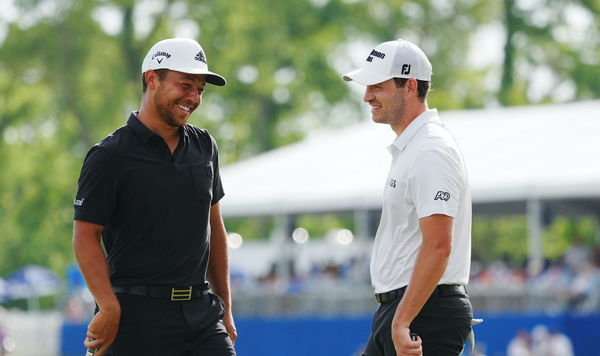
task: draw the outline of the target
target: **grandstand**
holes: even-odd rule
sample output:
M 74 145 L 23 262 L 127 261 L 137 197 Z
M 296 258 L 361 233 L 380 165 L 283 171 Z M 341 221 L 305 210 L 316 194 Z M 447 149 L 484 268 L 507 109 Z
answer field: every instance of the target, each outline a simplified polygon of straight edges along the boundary
M 544 221 L 558 215 L 591 214 L 600 218 L 600 165 L 595 164 L 600 147 L 597 135 L 600 130 L 600 101 L 585 101 L 573 103 L 442 112 L 441 118 L 457 137 L 469 166 L 475 214 L 528 214 L 528 228 L 530 272 L 539 272 L 542 266 L 541 245 L 541 229 Z M 223 168 L 222 177 L 227 195 L 222 204 L 224 217 L 277 216 L 283 235 L 291 236 L 294 216 L 304 213 L 351 212 L 355 218 L 356 236 L 367 238 L 372 237 L 377 226 L 383 185 L 389 166 L 389 157 L 385 148 L 393 139 L 393 132 L 385 125 L 378 125 L 365 121 L 341 130 L 330 130 L 315 132 L 304 141 L 253 157 Z

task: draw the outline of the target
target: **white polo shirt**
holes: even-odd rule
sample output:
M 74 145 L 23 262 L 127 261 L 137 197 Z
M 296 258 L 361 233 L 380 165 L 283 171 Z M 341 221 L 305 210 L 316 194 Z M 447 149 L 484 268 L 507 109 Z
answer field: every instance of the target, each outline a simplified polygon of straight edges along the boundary
M 438 284 L 456 284 L 467 285 L 469 276 L 471 253 L 471 201 L 469 181 L 463 156 L 454 138 L 438 117 L 437 110 L 433 109 L 424 112 L 416 118 L 388 148 L 392 156 L 392 163 L 384 191 L 382 214 L 379 227 L 375 238 L 370 268 L 372 282 L 376 293 L 383 293 L 408 285 L 422 240 L 419 219 L 435 214 L 442 214 L 454 217 L 452 248 L 447 268 Z

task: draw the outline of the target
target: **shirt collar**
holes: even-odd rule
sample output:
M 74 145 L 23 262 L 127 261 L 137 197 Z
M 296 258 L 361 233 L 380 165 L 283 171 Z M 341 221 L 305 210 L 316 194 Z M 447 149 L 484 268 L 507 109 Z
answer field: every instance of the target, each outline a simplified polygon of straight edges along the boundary
M 388 145 L 388 150 L 393 154 L 396 152 L 402 152 L 420 128 L 429 123 L 433 122 L 437 122 L 441 123 L 438 116 L 437 109 L 430 109 L 425 111 L 415 118 L 406 128 L 394 141 L 389 147 Z
M 141 122 L 137 116 L 140 111 L 133 111 L 128 118 L 127 125 L 134 133 L 143 143 L 147 143 L 152 137 L 157 136 L 155 133 L 148 128 Z M 187 124 L 183 126 L 179 127 L 179 132 L 181 137 L 188 137 L 188 130 Z

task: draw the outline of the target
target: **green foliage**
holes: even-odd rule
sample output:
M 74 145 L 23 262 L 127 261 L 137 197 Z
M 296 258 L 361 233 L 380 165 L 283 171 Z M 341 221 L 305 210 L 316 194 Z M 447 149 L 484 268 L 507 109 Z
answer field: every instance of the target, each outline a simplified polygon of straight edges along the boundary
M 57 295 L 51 295 L 49 296 L 43 296 L 33 300 L 21 299 L 13 300 L 4 302 L 0 305 L 8 310 L 12 310 L 16 309 L 21 310 L 56 310 L 56 308 L 60 306 L 61 298 L 63 296 Z
M 2 155 L 16 158 L 3 160 L 4 164 L 0 177 L 5 187 L 10 187 L 9 191 L 3 190 L 0 203 L 0 226 L 2 226 L 2 259 L 0 265 L 0 273 L 5 274 L 25 264 L 39 264 L 60 271 L 72 260 L 70 252 L 70 227 L 72 212 L 70 208 L 76 180 L 76 163 L 68 151 L 64 151 L 59 142 L 47 139 L 37 139 L 33 145 L 24 142 L 7 146 Z M 35 136 L 35 131 L 28 133 Z M 34 131 L 33 127 L 26 130 Z
M 311 238 L 321 238 L 326 236 L 331 230 L 344 228 L 353 230 L 353 222 L 354 222 L 352 214 L 306 214 L 297 217 L 295 225 L 303 228 L 307 230 Z
M 275 225 L 273 218 L 261 217 L 253 217 L 251 218 L 226 218 L 225 223 L 227 227 L 228 233 L 239 233 L 246 241 L 259 240 L 263 240 L 269 237 Z
M 527 223 L 525 216 L 488 217 L 478 216 L 473 219 L 472 236 L 472 252 L 473 258 L 484 262 L 490 262 L 500 258 L 506 258 L 514 265 L 519 265 L 526 261 L 528 252 Z M 543 237 L 543 255 L 545 259 L 555 260 L 561 257 L 575 241 L 580 241 L 592 251 L 598 243 L 597 239 L 599 227 L 596 217 L 585 216 L 578 218 L 569 218 L 560 216 L 555 219 L 551 225 L 544 228 Z
M 330 232 L 335 229 L 345 228 L 352 230 L 354 226 L 353 216 L 349 213 L 332 214 L 303 214 L 294 218 L 293 223 L 293 227 L 301 227 L 307 230 L 311 238 L 323 238 Z M 264 240 L 270 238 L 274 232 L 281 228 L 273 217 L 250 217 L 246 218 L 226 218 L 225 222 L 228 232 L 235 232 L 241 234 L 245 240 Z
M 596 241 L 599 229 L 598 222 L 594 217 L 589 216 L 585 216 L 577 219 L 571 219 L 564 217 L 559 217 L 553 221 L 552 225 L 547 228 L 544 235 L 544 256 L 552 260 L 556 259 L 562 256 L 570 246 L 576 243 L 581 243 L 586 246 L 592 251 L 600 242 Z
M 533 2 L 526 4 L 513 0 L 504 0 L 504 23 L 506 27 L 505 57 L 503 69 L 503 76 L 499 96 L 500 102 L 504 105 L 516 105 L 593 98 L 597 98 L 599 94 L 597 77 L 600 58 L 600 19 L 598 15 L 599 2 L 595 0 L 570 0 Z M 538 69 L 543 69 L 545 73 L 544 78 L 539 77 Z M 547 87 L 540 87 L 540 82 L 544 82 Z
M 511 262 L 515 264 L 519 264 L 526 260 L 527 254 L 527 229 L 526 218 L 523 216 L 506 216 L 504 217 L 474 217 L 472 227 L 472 254 L 473 258 L 484 262 L 490 262 L 502 257 L 508 257 Z

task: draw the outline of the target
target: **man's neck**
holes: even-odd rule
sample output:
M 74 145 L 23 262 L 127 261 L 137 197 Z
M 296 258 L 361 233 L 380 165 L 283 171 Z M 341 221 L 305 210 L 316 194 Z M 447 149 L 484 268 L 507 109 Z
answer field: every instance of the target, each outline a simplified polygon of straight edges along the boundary
M 391 124 L 390 126 L 397 136 L 400 136 L 412 122 L 424 112 L 429 109 L 426 102 L 421 105 L 414 106 L 412 111 L 408 109 L 403 119 L 396 124 Z
M 174 151 L 180 139 L 179 128 L 169 125 L 163 120 L 160 118 L 159 114 L 155 111 L 150 110 L 146 107 L 142 106 L 137 116 L 140 121 L 149 129 L 153 132 L 161 137 L 167 144 L 171 152 L 175 152 Z

